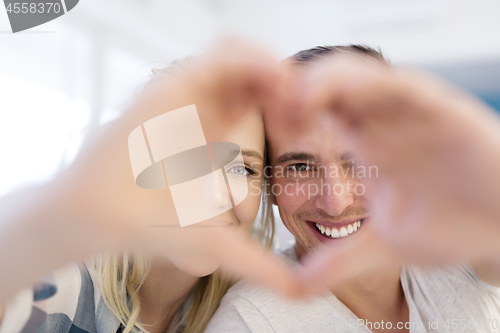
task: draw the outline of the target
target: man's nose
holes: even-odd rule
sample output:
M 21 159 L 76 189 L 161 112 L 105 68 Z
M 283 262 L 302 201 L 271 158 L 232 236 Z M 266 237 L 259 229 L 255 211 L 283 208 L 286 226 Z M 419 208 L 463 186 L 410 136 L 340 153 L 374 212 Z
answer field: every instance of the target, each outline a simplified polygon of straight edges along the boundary
M 353 184 L 343 176 L 336 176 L 334 177 L 328 176 L 319 178 L 317 184 L 319 188 L 318 192 L 314 197 L 316 207 L 322 210 L 332 216 L 339 216 L 348 207 L 353 204 L 354 201 Z

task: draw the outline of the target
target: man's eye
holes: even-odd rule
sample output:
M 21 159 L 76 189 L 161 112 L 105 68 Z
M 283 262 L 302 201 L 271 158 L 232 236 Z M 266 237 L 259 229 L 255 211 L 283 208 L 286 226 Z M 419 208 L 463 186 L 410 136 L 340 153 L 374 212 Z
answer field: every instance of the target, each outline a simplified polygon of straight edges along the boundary
M 355 168 L 359 166 L 357 161 L 353 161 L 355 160 L 351 161 L 347 166 L 349 168 Z
M 301 172 L 310 171 L 312 170 L 312 166 L 311 166 L 306 163 L 299 163 L 288 166 L 287 169 L 288 171 L 292 171 Z
M 245 166 L 239 165 L 241 166 L 236 166 L 231 168 L 227 170 L 227 173 L 231 173 L 236 175 L 243 176 L 253 175 L 256 173 L 250 168 Z

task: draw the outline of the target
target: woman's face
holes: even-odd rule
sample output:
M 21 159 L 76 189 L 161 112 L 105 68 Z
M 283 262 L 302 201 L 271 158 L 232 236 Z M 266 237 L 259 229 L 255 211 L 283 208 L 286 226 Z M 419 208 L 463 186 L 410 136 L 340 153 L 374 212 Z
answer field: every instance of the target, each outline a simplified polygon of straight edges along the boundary
M 228 131 L 224 130 L 212 131 L 204 129 L 209 122 L 208 115 L 198 111 L 205 134 L 207 142 L 230 142 L 236 144 L 240 147 L 244 164 L 236 161 L 226 165 L 226 175 L 228 182 L 237 187 L 247 186 L 248 194 L 243 201 L 224 213 L 189 227 L 198 229 L 215 225 L 227 225 L 249 231 L 258 213 L 261 198 L 263 169 L 264 165 L 265 139 L 264 128 L 261 115 L 256 109 L 246 113 L 244 117 Z M 215 271 L 220 265 L 218 260 L 198 252 L 183 255 L 178 253 L 170 258 L 174 265 L 187 274 L 198 277 L 209 275 Z M 217 194 L 210 194 L 209 200 L 213 201 L 213 205 L 217 205 Z

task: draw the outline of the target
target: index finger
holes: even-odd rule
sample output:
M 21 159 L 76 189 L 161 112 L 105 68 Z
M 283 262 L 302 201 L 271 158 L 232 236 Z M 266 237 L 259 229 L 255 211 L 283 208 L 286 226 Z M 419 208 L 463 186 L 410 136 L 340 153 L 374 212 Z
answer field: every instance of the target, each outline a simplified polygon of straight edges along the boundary
M 233 226 L 225 227 L 214 225 L 193 225 L 186 227 L 147 228 L 141 238 L 141 244 L 136 244 L 135 250 L 151 252 L 171 258 L 180 258 L 184 262 L 190 262 L 194 257 L 196 262 L 202 261 L 215 268 L 219 267 L 233 280 L 246 279 L 250 282 L 273 289 L 285 295 L 292 297 L 298 294 L 298 279 L 291 267 L 287 262 L 272 253 L 271 249 L 265 249 L 262 244 L 253 239 L 246 233 Z
M 305 258 L 302 262 L 303 268 L 298 275 L 298 285 L 299 296 L 306 297 L 320 294 L 326 290 L 332 290 L 339 287 L 348 280 L 361 274 L 375 267 L 379 268 L 388 263 L 393 264 L 399 260 L 387 245 L 386 246 L 370 229 L 374 226 L 367 226 L 365 231 L 364 236 L 343 244 L 332 243 L 328 245 L 322 246 L 316 251 Z

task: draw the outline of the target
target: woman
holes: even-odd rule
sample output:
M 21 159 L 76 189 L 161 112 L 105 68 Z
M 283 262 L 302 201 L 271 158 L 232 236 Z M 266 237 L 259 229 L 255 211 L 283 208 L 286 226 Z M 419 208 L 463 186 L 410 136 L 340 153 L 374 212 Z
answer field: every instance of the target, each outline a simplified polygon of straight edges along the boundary
M 102 296 L 107 305 L 120 320 L 124 333 L 129 332 L 134 326 L 150 333 L 171 331 L 188 332 L 202 332 L 215 311 L 222 297 L 230 287 L 230 281 L 223 278 L 219 272 L 215 271 L 216 265 L 209 263 L 210 259 L 197 256 L 166 259 L 163 255 L 151 260 L 135 254 L 133 259 L 124 254 L 100 256 L 94 261 L 93 266 Z M 251 191 L 244 201 L 228 212 L 202 223 L 206 224 L 214 223 L 216 219 L 234 222 L 237 227 L 249 232 L 258 213 L 260 194 L 263 182 L 263 169 L 266 154 L 263 123 L 259 113 L 251 111 L 227 134 L 221 136 L 219 140 L 235 143 L 241 147 L 244 164 L 237 163 L 228 166 L 227 177 L 246 182 Z M 272 209 L 267 196 L 262 196 L 262 219 L 255 229 L 256 236 L 268 246 L 272 245 L 273 230 Z M 155 73 L 153 82 L 177 75 L 194 60 L 186 59 Z M 198 113 L 202 119 L 210 114 Z
M 26 332 L 33 331 L 51 332 L 74 328 L 84 332 L 129 332 L 137 329 L 150 332 L 202 332 L 229 286 L 216 270 L 221 263 L 232 262 L 233 272 L 279 281 L 281 289 L 286 283 L 283 267 L 271 260 L 258 263 L 255 258 L 261 259 L 255 247 L 242 245 L 236 229 L 248 234 L 259 208 L 265 153 L 264 126 L 256 105 L 272 101 L 263 97 L 278 87 L 279 76 L 274 61 L 267 56 L 241 47 L 218 52 L 204 57 L 174 77 L 162 78 L 147 87 L 137 103 L 99 137 L 85 148 L 72 166 L 50 183 L 13 194 L 0 202 L 0 211 L 6 227 L 0 235 L 0 250 L 9 248 L 11 256 L 0 256 L 2 285 L 0 289 L 0 305 L 24 285 L 64 264 L 103 250 L 115 250 L 115 254 L 101 255 L 94 259 L 89 270 L 81 266 L 79 274 L 73 266 L 54 275 L 58 290 L 52 297 L 47 297 L 47 288 L 34 288 L 34 298 L 37 303 L 31 312 L 32 292 L 19 293 L 6 309 L 0 332 L 11 332 L 14 327 Z M 227 212 L 192 228 L 145 228 L 156 225 L 178 226 L 177 215 L 169 191 L 145 190 L 135 186 L 130 172 L 127 148 L 123 142 L 133 128 L 158 115 L 189 104 L 196 104 L 207 142 L 227 141 L 240 145 L 245 165 L 235 165 L 226 171 L 228 177 L 239 177 L 247 182 L 249 194 L 244 201 Z M 256 229 L 260 238 L 270 245 L 272 240 L 268 206 L 263 209 L 266 224 Z M 127 255 L 122 248 L 146 250 L 146 255 Z M 212 227 L 220 220 L 230 224 L 229 228 Z M 269 274 L 255 274 L 256 267 Z M 30 207 L 29 212 L 19 209 L 20 205 Z

